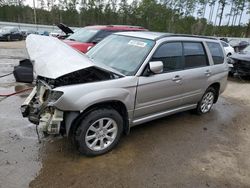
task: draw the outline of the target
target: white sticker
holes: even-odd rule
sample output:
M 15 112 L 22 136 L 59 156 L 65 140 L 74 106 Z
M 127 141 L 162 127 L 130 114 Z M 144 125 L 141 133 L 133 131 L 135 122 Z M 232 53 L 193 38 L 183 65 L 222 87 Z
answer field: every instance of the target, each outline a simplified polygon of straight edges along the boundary
M 136 46 L 139 47 L 144 47 L 148 44 L 147 43 L 139 41 L 131 40 L 127 43 L 130 45 Z

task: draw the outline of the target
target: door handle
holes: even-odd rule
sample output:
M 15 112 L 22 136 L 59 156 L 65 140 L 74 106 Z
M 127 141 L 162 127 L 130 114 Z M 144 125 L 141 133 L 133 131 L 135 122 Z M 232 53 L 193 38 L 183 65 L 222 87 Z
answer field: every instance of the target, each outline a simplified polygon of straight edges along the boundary
M 179 81 L 183 79 L 178 75 L 176 75 L 173 79 L 172 77 L 172 81 L 180 82 Z
M 205 73 L 206 76 L 210 76 L 211 75 L 211 71 L 210 70 L 206 70 Z

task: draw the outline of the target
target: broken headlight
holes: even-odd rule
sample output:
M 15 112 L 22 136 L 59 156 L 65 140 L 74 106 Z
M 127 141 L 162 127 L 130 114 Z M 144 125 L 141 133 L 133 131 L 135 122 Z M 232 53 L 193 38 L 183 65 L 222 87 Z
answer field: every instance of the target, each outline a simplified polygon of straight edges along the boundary
M 49 95 L 48 100 L 50 102 L 56 102 L 63 94 L 63 92 L 59 91 L 57 91 L 51 90 Z

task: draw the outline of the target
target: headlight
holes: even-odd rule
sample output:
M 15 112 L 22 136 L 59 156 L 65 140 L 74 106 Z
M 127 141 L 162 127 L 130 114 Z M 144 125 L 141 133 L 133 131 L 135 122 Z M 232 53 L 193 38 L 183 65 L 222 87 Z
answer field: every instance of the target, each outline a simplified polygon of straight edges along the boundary
M 56 102 L 63 94 L 63 92 L 59 91 L 54 91 L 52 90 L 49 95 L 48 100 L 50 102 Z

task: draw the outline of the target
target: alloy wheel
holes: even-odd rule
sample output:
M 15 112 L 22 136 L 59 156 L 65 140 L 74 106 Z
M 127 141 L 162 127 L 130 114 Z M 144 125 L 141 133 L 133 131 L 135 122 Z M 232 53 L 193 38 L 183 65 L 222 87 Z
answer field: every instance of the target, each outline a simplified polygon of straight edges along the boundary
M 109 118 L 103 118 L 99 119 L 89 126 L 85 136 L 85 142 L 88 148 L 94 151 L 100 151 L 105 149 L 111 145 L 114 141 L 117 135 L 118 129 L 117 123 L 113 119 Z
M 214 100 L 214 93 L 212 92 L 207 92 L 203 97 L 201 104 L 201 112 L 203 113 L 207 113 L 212 107 Z

